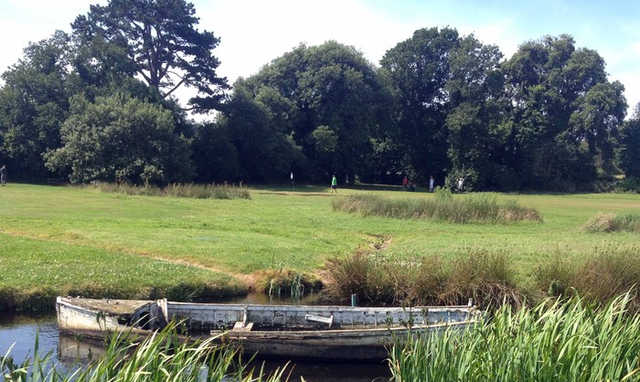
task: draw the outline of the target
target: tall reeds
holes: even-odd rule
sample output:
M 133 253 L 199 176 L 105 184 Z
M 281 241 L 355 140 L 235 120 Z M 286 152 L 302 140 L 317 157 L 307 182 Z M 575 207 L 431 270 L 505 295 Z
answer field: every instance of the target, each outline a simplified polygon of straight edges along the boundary
M 584 231 L 593 233 L 598 232 L 633 232 L 640 233 L 640 214 L 633 214 L 631 213 L 620 215 L 612 213 L 599 213 L 588 220 L 582 227 Z
M 601 309 L 597 309 L 576 297 L 565 303 L 558 301 L 546 301 L 533 308 L 524 308 L 514 312 L 509 306 L 503 306 L 492 318 L 463 331 L 447 331 L 441 335 L 418 337 L 392 348 L 389 361 L 393 376 L 392 380 L 398 382 L 427 381 L 505 381 L 631 381 L 640 379 L 640 315 L 629 315 L 626 310 L 630 296 L 623 296 L 615 299 Z
M 239 186 L 223 184 L 183 184 L 173 183 L 164 187 L 160 187 L 149 185 L 141 186 L 119 183 L 110 183 L 97 182 L 93 186 L 103 192 L 110 192 L 131 195 L 159 196 L 182 197 L 204 199 L 252 199 L 249 190 L 243 186 Z
M 516 287 L 515 282 L 516 274 L 509 258 L 505 253 L 493 253 L 483 250 L 470 250 L 467 254 L 446 261 L 437 255 L 418 258 L 400 258 L 362 252 L 347 257 L 331 258 L 325 263 L 325 290 L 333 301 L 344 303 L 349 301 L 351 294 L 356 294 L 362 305 L 457 305 L 466 304 L 469 298 L 473 298 L 476 304 L 485 307 L 491 306 L 495 309 L 504 303 L 516 306 L 521 305 L 524 299 L 522 294 Z
M 333 209 L 353 213 L 359 213 L 363 216 L 378 216 L 396 218 L 420 218 L 447 221 L 454 223 L 468 223 L 472 222 L 491 223 L 506 223 L 525 220 L 542 222 L 542 218 L 537 210 L 520 206 L 514 201 L 509 201 L 505 203 L 499 203 L 495 196 L 483 195 L 477 195 L 466 197 L 453 196 L 449 191 L 438 191 L 434 198 L 391 199 L 369 194 L 358 194 L 334 199 L 332 203 Z
M 168 328 L 140 341 L 127 335 L 119 334 L 112 338 L 103 357 L 91 363 L 86 367 L 67 374 L 58 372 L 53 366 L 50 354 L 42 356 L 37 353 L 37 342 L 34 357 L 19 365 L 15 364 L 8 353 L 0 358 L 0 371 L 7 382 L 56 382 L 60 381 L 91 382 L 117 381 L 122 382 L 163 382 L 168 381 L 183 382 L 221 382 L 225 381 L 250 382 L 274 382 L 284 380 L 285 367 L 278 369 L 268 376 L 261 370 L 251 370 L 238 358 L 237 351 L 225 345 L 214 344 L 217 338 L 213 337 L 199 343 L 192 344 L 181 341 L 176 334 L 175 325 Z

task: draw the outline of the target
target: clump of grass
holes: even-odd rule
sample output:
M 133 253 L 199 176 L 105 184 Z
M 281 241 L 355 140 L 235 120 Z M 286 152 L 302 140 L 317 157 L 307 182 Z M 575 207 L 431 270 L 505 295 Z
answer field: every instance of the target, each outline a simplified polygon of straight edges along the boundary
M 600 232 L 619 232 L 623 231 L 628 232 L 640 232 L 640 214 L 629 214 L 619 215 L 611 213 L 599 213 L 588 220 L 582 228 L 584 231 L 593 233 Z
M 379 216 L 397 218 L 421 218 L 448 221 L 454 223 L 484 222 L 489 223 L 504 223 L 527 220 L 542 222 L 542 218 L 537 210 L 520 206 L 515 201 L 499 204 L 495 196 L 483 195 L 477 195 L 469 197 L 455 197 L 446 191 L 439 191 L 434 198 L 391 199 L 369 194 L 357 194 L 335 199 L 332 203 L 333 209 L 353 213 L 359 213 L 363 216 Z
M 285 269 L 272 269 L 260 272 L 259 276 L 259 280 L 256 284 L 259 291 L 273 297 L 284 297 L 289 296 L 295 298 L 299 298 L 307 294 L 319 291 L 323 286 L 321 281 L 315 276 L 305 273 L 301 273 L 293 270 Z
M 636 291 L 640 277 L 640 247 L 618 247 L 610 245 L 597 248 L 591 253 L 568 257 L 557 255 L 538 266 L 534 274 L 534 279 L 539 290 L 553 296 L 569 297 L 575 294 L 579 294 L 589 301 L 603 305 L 622 293 L 629 293 L 630 297 L 629 308 L 640 312 L 640 300 Z
M 523 308 L 514 313 L 509 306 L 502 307 L 491 319 L 475 325 L 464 331 L 448 330 L 441 335 L 426 336 L 411 338 L 403 344 L 398 344 L 392 349 L 389 362 L 394 381 L 586 381 L 611 381 L 638 380 L 640 369 L 640 316 L 625 314 L 629 297 L 624 295 L 614 300 L 602 309 L 597 309 L 576 297 L 566 303 L 546 301 L 533 308 Z
M 51 354 L 42 356 L 37 353 L 37 339 L 34 357 L 17 366 L 10 357 L 10 353 L 0 357 L 0 369 L 6 381 L 54 382 L 61 381 L 91 382 L 114 381 L 129 382 L 164 381 L 219 382 L 231 380 L 241 382 L 274 382 L 284 380 L 286 366 L 275 371 L 270 375 L 266 375 L 261 368 L 257 373 L 238 361 L 237 351 L 231 347 L 217 344 L 218 338 L 212 337 L 202 342 L 193 344 L 185 342 L 178 338 L 175 325 L 171 325 L 164 329 L 141 341 L 126 334 L 117 334 L 112 337 L 103 357 L 91 363 L 87 367 L 68 374 L 61 374 L 52 366 Z
M 523 303 L 523 294 L 515 287 L 515 272 L 507 255 L 503 253 L 491 253 L 479 250 L 472 250 L 465 255 L 446 262 L 438 256 L 429 256 L 413 259 L 404 259 L 360 252 L 348 257 L 329 259 L 325 265 L 326 290 L 331 299 L 344 303 L 348 302 L 352 293 L 357 294 L 361 305 L 459 305 L 466 304 L 471 297 L 479 306 L 496 308 L 503 303 L 519 306 Z
M 170 184 L 165 187 L 159 187 L 150 185 L 140 186 L 122 183 L 106 183 L 98 182 L 93 186 L 104 192 L 120 193 L 128 195 L 163 196 L 205 199 L 251 199 L 250 191 L 244 186 L 239 186 L 223 184 L 182 184 L 174 183 Z

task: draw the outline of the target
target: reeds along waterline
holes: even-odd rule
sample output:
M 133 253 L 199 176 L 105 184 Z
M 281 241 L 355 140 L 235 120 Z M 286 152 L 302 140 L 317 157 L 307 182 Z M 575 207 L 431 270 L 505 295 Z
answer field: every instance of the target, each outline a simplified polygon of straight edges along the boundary
M 41 356 L 36 352 L 31 359 L 20 365 L 15 365 L 12 361 L 9 353 L 0 358 L 0 370 L 7 382 L 55 382 L 60 381 L 91 382 L 115 381 L 122 382 L 172 381 L 213 382 L 231 381 L 244 382 L 275 382 L 285 380 L 286 367 L 281 368 L 266 376 L 262 369 L 256 371 L 248 369 L 238 356 L 236 350 L 224 345 L 213 344 L 217 338 L 211 338 L 199 343 L 179 342 L 174 325 L 167 328 L 141 341 L 125 334 L 116 334 L 112 338 L 103 357 L 91 363 L 85 368 L 66 374 L 61 374 L 52 367 L 51 354 Z
M 514 201 L 499 203 L 495 196 L 486 195 L 454 196 L 446 191 L 438 191 L 434 198 L 390 199 L 370 194 L 351 195 L 333 200 L 332 204 L 333 209 L 353 213 L 359 213 L 363 216 L 378 216 L 396 218 L 421 218 L 446 221 L 456 223 L 482 222 L 487 223 L 505 223 L 526 220 L 542 222 L 542 218 L 537 210 L 520 206 Z
M 448 331 L 441 335 L 410 339 L 406 344 L 396 346 L 392 349 L 389 362 L 393 376 L 392 380 L 397 382 L 426 381 L 582 381 L 640 381 L 640 315 L 627 314 L 630 295 L 624 295 L 613 300 L 603 307 L 597 308 L 576 297 L 566 302 L 547 300 L 532 308 L 525 308 L 515 311 L 504 305 L 493 317 L 462 332 Z
M 325 290 L 335 302 L 347 303 L 352 293 L 357 294 L 360 302 L 366 305 L 450 305 L 466 304 L 469 298 L 473 298 L 477 305 L 495 309 L 504 303 L 519 307 L 524 301 L 523 293 L 516 288 L 516 274 L 509 257 L 505 252 L 493 253 L 483 250 L 470 250 L 464 255 L 446 260 L 436 255 L 413 258 L 403 258 L 362 252 L 346 257 L 330 258 L 325 265 Z
M 163 187 L 159 187 L 150 185 L 140 186 L 121 183 L 109 183 L 97 182 L 94 186 L 103 192 L 111 192 L 132 195 L 159 196 L 182 197 L 205 199 L 252 199 L 249 190 L 243 186 L 220 184 L 189 184 L 173 183 Z

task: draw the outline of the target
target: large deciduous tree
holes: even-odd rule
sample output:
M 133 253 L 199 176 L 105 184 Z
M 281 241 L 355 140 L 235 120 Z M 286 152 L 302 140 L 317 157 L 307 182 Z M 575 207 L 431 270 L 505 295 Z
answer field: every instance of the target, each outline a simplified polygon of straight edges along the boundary
M 57 148 L 60 144 L 59 129 L 67 115 L 69 92 L 65 83 L 70 75 L 69 35 L 59 31 L 50 38 L 30 45 L 24 51 L 24 57 L 2 74 L 5 84 L 0 90 L 0 152 L 7 162 L 14 178 L 36 179 L 46 177 L 48 173 L 41 155 L 48 150 Z
M 318 46 L 310 47 L 302 45 L 274 60 L 256 75 L 234 85 L 236 91 L 252 98 L 262 106 L 272 130 L 293 137 L 311 163 L 311 169 L 302 175 L 308 179 L 325 180 L 334 171 L 342 179 L 357 174 L 365 165 L 365 157 L 371 150 L 370 137 L 375 126 L 379 121 L 379 107 L 381 103 L 381 86 L 374 67 L 354 48 L 331 41 Z M 295 168 L 300 164 L 292 163 Z
M 636 178 L 640 180 L 640 103 L 636 105 L 633 116 L 626 122 L 621 135 L 620 165 L 626 176 Z
M 503 66 L 507 83 L 507 93 L 513 106 L 512 116 L 514 149 L 512 153 L 512 165 L 528 188 L 569 190 L 596 180 L 597 162 L 604 163 L 603 170 L 607 169 L 612 158 L 612 146 L 625 113 L 626 102 L 622 94 L 623 86 L 618 83 L 608 83 L 603 59 L 595 51 L 583 48 L 576 49 L 571 36 L 563 35 L 558 37 L 546 37 L 539 41 L 532 41 L 522 44 L 519 49 Z
M 158 184 L 189 180 L 192 175 L 189 143 L 183 136 L 176 134 L 174 120 L 171 112 L 158 105 L 145 102 L 122 93 L 117 93 L 108 97 L 97 97 L 93 104 L 82 96 L 73 96 L 69 118 L 64 123 L 61 132 L 63 146 L 46 154 L 46 165 L 53 171 L 61 171 L 69 174 L 69 180 L 74 183 L 84 183 L 96 180 L 124 182 L 139 184 L 153 183 Z
M 106 6 L 92 5 L 89 14 L 78 16 L 73 24 L 74 33 L 79 36 L 88 44 L 93 44 L 106 42 L 121 48 L 138 74 L 145 80 L 148 85 L 155 89 L 164 97 L 168 97 L 183 85 L 197 90 L 198 95 L 189 100 L 192 111 L 203 112 L 219 108 L 224 96 L 223 91 L 228 88 L 226 79 L 218 76 L 216 70 L 220 63 L 212 51 L 220 41 L 211 31 L 198 31 L 197 26 L 199 20 L 195 15 L 194 5 L 183 0 L 110 0 Z

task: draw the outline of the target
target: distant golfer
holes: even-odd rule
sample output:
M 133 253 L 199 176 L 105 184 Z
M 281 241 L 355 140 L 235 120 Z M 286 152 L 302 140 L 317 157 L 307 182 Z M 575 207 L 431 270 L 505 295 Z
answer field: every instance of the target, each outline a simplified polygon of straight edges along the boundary
M 7 170 L 5 165 L 2 165 L 2 167 L 0 167 L 0 184 L 3 186 L 5 186 L 7 182 Z
M 459 177 L 457 183 L 458 192 L 463 192 L 464 182 L 464 177 Z
M 429 183 L 429 192 L 433 192 L 434 190 L 434 185 L 435 181 L 433 176 L 430 176 Z
M 337 193 L 337 179 L 335 174 L 333 174 L 331 182 L 331 192 L 336 193 Z

